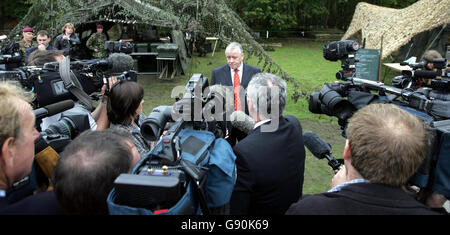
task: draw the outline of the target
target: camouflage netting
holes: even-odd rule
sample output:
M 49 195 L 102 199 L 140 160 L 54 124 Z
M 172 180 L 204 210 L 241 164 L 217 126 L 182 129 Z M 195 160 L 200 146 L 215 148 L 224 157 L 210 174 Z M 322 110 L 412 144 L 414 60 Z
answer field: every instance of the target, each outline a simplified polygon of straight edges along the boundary
M 10 36 L 19 34 L 21 29 L 27 25 L 36 29 L 50 29 L 51 36 L 56 36 L 65 23 L 72 22 L 75 26 L 88 23 L 95 23 L 99 21 L 108 21 L 147 24 L 157 26 L 170 28 L 176 31 L 189 31 L 199 33 L 203 33 L 207 36 L 218 37 L 222 42 L 227 43 L 234 41 L 240 42 L 246 50 L 247 59 L 254 55 L 259 59 L 258 63 L 262 71 L 278 74 L 293 85 L 293 98 L 296 102 L 299 97 L 307 98 L 307 94 L 294 79 L 279 66 L 252 37 L 250 29 L 236 13 L 226 4 L 226 0 L 110 0 L 36 0 L 24 18 L 12 31 Z
M 406 44 L 415 36 L 422 32 L 431 30 L 440 27 L 445 28 L 450 22 L 450 0 L 421 0 L 408 7 L 401 9 L 395 9 L 373 5 L 364 2 L 358 3 L 351 23 L 342 40 L 348 39 L 360 31 L 362 38 L 366 40 L 365 48 L 372 49 L 380 49 L 381 45 L 381 39 L 383 36 L 383 41 L 382 58 L 385 58 L 397 50 L 402 46 Z

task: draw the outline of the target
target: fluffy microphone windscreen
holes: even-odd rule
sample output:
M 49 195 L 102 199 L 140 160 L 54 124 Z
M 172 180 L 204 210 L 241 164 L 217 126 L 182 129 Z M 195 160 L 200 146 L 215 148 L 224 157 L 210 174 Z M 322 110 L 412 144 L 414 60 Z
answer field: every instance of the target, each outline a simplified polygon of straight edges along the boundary
M 316 158 L 320 159 L 324 158 L 326 154 L 330 154 L 331 152 L 331 148 L 328 143 L 327 143 L 316 134 L 313 132 L 305 132 L 303 135 L 304 144 Z

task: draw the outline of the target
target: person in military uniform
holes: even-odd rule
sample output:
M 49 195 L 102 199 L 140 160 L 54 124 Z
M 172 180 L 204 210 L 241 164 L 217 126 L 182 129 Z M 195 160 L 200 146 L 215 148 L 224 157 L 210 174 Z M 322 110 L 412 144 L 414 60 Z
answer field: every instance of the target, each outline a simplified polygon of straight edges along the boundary
M 97 24 L 97 32 L 91 35 L 86 44 L 86 45 L 89 49 L 94 51 L 92 56 L 96 59 L 102 59 L 107 57 L 107 52 L 104 47 L 105 47 L 105 42 L 107 41 L 107 37 L 106 36 L 103 32 L 103 27 L 101 24 Z
M 200 57 L 202 57 L 206 56 L 206 51 L 205 47 L 206 41 L 206 35 L 204 33 L 200 33 L 202 34 L 197 35 L 195 42 L 194 41 L 195 48 L 198 53 Z
M 20 52 L 21 50 L 22 58 L 22 64 L 25 64 L 26 50 L 34 46 L 37 46 L 37 42 L 33 41 L 34 36 L 34 32 L 33 28 L 29 27 L 25 27 L 22 31 L 22 40 L 18 41 Z

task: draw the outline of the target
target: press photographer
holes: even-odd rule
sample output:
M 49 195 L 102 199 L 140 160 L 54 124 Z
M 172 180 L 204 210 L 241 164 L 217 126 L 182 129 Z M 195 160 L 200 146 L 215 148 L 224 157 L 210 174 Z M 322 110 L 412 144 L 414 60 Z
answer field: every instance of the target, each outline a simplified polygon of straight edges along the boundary
M 449 155 L 447 146 L 449 142 L 450 119 L 449 76 L 448 64 L 446 59 L 433 59 L 434 71 L 421 70 L 427 63 L 411 64 L 412 70 L 402 71 L 402 76 L 393 79 L 393 84 L 399 87 L 388 86 L 382 83 L 355 77 L 354 75 L 341 78 L 345 81 L 331 84 L 325 84 L 320 92 L 315 92 L 311 94 L 309 102 L 309 110 L 314 113 L 323 113 L 330 116 L 336 116 L 343 130 L 342 134 L 345 138 L 348 119 L 359 109 L 374 103 L 392 103 L 418 117 L 424 122 L 431 131 L 432 136 L 428 141 L 427 156 L 423 163 L 409 183 L 427 191 L 431 190 L 448 198 L 450 196 L 448 186 L 449 180 L 447 176 L 448 168 L 446 163 Z M 431 79 L 431 87 L 416 87 L 418 80 L 425 77 Z M 430 205 L 428 196 L 423 197 L 421 193 L 416 197 L 424 203 Z M 327 44 L 324 48 L 324 54 L 330 53 Z
M 228 142 L 223 139 L 225 131 L 225 119 L 215 120 L 215 117 L 224 116 L 224 101 L 207 92 L 208 80 L 200 74 L 194 74 L 186 85 L 184 95 L 173 106 L 157 107 L 152 112 L 142 123 L 140 127 L 142 135 L 148 142 L 158 140 L 157 144 L 147 153 L 143 157 L 130 174 L 123 174 L 118 177 L 108 198 L 109 210 L 111 214 L 226 214 L 235 179 L 234 164 L 235 157 Z M 166 123 L 168 128 L 164 136 L 158 138 L 166 127 Z M 218 114 L 216 115 L 203 115 L 206 114 Z
M 402 188 L 416 171 L 425 158 L 427 147 L 427 131 L 420 119 L 393 104 L 370 104 L 358 110 L 350 119 L 348 124 L 346 145 L 343 154 L 344 164 L 332 179 L 331 188 L 327 193 L 311 195 L 306 195 L 290 207 L 286 214 L 307 215 L 392 215 L 396 214 L 405 215 L 437 215 L 438 213 L 433 211 L 410 196 Z
M 89 114 L 90 118 L 91 128 L 96 129 L 100 117 L 100 122 L 101 128 L 106 128 L 109 123 L 104 123 L 106 115 L 106 109 L 101 102 L 92 113 L 93 108 L 91 95 L 95 92 L 107 93 L 110 85 L 107 85 L 110 78 L 107 79 L 110 73 L 123 73 L 119 76 L 115 77 L 120 80 L 132 80 L 136 81 L 137 75 L 135 71 L 128 69 L 132 68 L 132 58 L 124 54 L 113 54 L 105 60 L 100 60 L 78 61 L 71 62 L 62 55 L 61 51 L 35 51 L 30 58 L 32 64 L 39 66 L 34 66 L 22 67 L 12 71 L 6 71 L 0 72 L 0 75 L 9 80 L 14 80 L 21 84 L 25 89 L 36 93 L 36 99 L 33 104 L 37 108 L 64 100 L 71 99 L 76 101 L 75 108 L 77 112 Z M 46 130 L 50 119 L 44 119 L 42 128 Z M 57 116 L 51 120 L 56 121 L 61 117 Z M 107 94 L 102 97 L 106 103 Z M 105 114 L 102 114 L 103 107 Z

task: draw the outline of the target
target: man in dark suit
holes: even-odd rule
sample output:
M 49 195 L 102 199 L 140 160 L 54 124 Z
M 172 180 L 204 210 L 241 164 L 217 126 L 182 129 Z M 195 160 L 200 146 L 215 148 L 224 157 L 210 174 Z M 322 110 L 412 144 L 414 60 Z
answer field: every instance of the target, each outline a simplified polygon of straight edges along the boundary
M 261 72 L 259 68 L 243 63 L 244 57 L 243 47 L 238 42 L 232 42 L 227 47 L 225 51 L 227 62 L 227 64 L 213 70 L 211 78 L 211 85 L 220 85 L 232 88 L 234 93 L 235 98 L 234 100 L 235 110 L 241 110 L 248 114 L 248 109 L 246 105 L 245 91 L 254 74 Z M 236 128 L 232 129 L 230 123 L 228 130 L 231 132 L 227 140 L 233 147 L 237 140 L 242 140 L 246 135 Z
M 415 172 L 425 158 L 427 147 L 427 133 L 421 121 L 416 117 L 392 104 L 372 104 L 361 109 L 353 115 L 348 124 L 346 145 L 343 154 L 344 164 L 332 180 L 332 189 L 325 193 L 306 196 L 289 208 L 286 214 L 315 215 L 319 214 L 332 215 L 357 215 L 402 214 L 406 215 L 413 214 L 438 214 L 416 200 L 401 188 Z
M 255 121 L 255 128 L 248 136 L 235 145 L 233 149 L 236 155 L 237 179 L 230 203 L 231 209 L 231 214 L 249 214 L 253 215 L 272 214 L 284 214 L 290 205 L 298 200 L 302 193 L 304 169 L 305 152 L 300 122 L 294 116 L 282 116 L 286 101 L 286 83 L 280 78 L 274 75 L 266 73 L 259 73 L 253 77 L 248 86 L 247 93 L 247 101 L 250 115 Z

